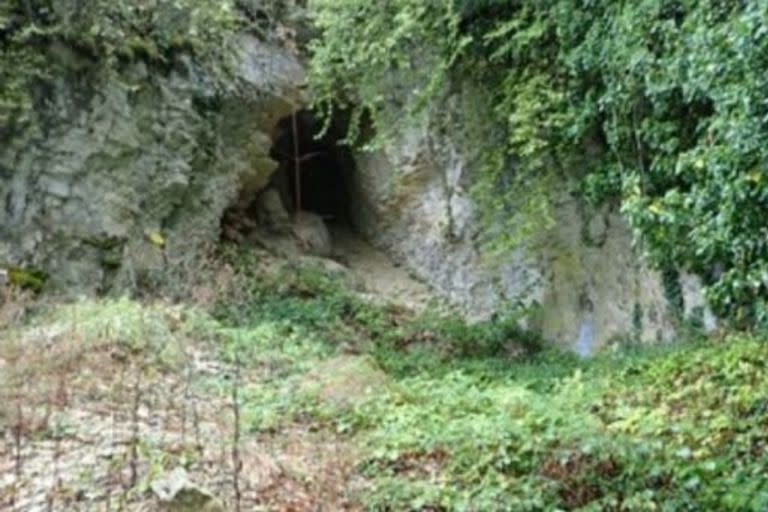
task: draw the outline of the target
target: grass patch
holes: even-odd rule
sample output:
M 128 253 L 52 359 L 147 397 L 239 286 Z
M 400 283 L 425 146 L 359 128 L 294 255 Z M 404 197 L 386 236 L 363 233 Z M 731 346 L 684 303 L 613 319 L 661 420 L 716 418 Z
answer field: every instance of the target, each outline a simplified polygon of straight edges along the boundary
M 223 324 L 235 328 L 248 328 L 268 323 L 285 334 L 309 338 L 330 347 L 371 353 L 385 369 L 393 373 L 404 374 L 435 369 L 435 361 L 456 361 L 513 358 L 540 350 L 541 344 L 537 335 L 520 329 L 517 324 L 519 313 L 515 312 L 491 321 L 468 323 L 458 315 L 431 310 L 418 316 L 395 305 L 381 306 L 365 301 L 344 277 L 317 266 L 287 265 L 277 270 L 267 270 L 254 252 L 236 252 L 226 255 L 240 277 L 241 283 L 237 295 L 228 297 L 215 308 L 214 314 Z
M 636 354 L 628 358 L 607 357 L 585 364 L 566 377 L 553 376 L 549 386 L 543 387 L 539 379 L 531 380 L 531 365 L 511 366 L 506 377 L 496 371 L 453 371 L 438 377 L 414 377 L 398 381 L 403 393 L 396 397 L 383 395 L 355 411 L 354 417 L 343 422 L 357 424 L 360 443 L 371 448 L 361 467 L 374 484 L 365 501 L 372 508 L 392 506 L 396 509 L 507 510 L 581 509 L 586 510 L 764 510 L 768 503 L 768 479 L 763 471 L 768 463 L 768 383 L 764 371 L 768 353 L 768 345 L 749 338 L 733 338 L 722 344 L 680 348 L 663 354 Z M 573 368 L 567 363 L 561 371 Z
M 746 335 L 661 346 L 616 348 L 587 361 L 553 349 L 539 348 L 534 337 L 519 331 L 511 318 L 470 325 L 435 312 L 417 317 L 399 309 L 366 304 L 341 278 L 318 268 L 286 267 L 276 272 L 254 271 L 251 262 L 238 270 L 237 294 L 225 296 L 210 317 L 190 309 L 163 304 L 145 305 L 125 300 L 79 303 L 56 307 L 5 340 L 0 356 L 14 371 L 3 374 L 23 377 L 22 361 L 34 365 L 35 344 L 48 345 L 50 336 L 70 341 L 38 362 L 68 366 L 66 354 L 81 358 L 105 351 L 108 358 L 120 351 L 150 355 L 163 368 L 173 371 L 174 349 L 192 341 L 213 341 L 228 374 L 236 360 L 245 375 L 239 397 L 244 435 L 307 442 L 315 436 L 342 445 L 354 466 L 346 497 L 369 510 L 709 510 L 762 511 L 768 509 L 768 382 L 768 342 Z M 222 373 L 207 383 L 227 397 L 233 383 Z M 509 348 L 524 346 L 523 355 Z
M 251 386 L 244 404 L 249 430 L 278 432 L 298 424 L 335 435 L 356 446 L 358 474 L 369 483 L 356 499 L 372 510 L 765 510 L 768 504 L 768 380 L 766 376 L 768 344 L 747 336 L 653 347 L 631 347 L 607 351 L 588 361 L 550 349 L 540 350 L 534 339 L 504 320 L 471 325 L 436 314 L 415 317 L 362 302 L 337 279 L 318 270 L 292 268 L 278 275 L 277 281 L 257 280 L 247 297 L 220 310 L 222 321 L 240 330 L 271 324 L 282 335 L 261 336 L 261 353 L 285 362 L 273 376 Z M 392 380 L 364 401 L 342 407 L 309 392 L 300 385 L 316 368 L 334 368 L 328 363 L 347 344 L 370 357 Z M 506 358 L 510 341 L 527 348 L 523 357 Z
M 187 350 L 193 342 L 211 342 L 220 336 L 221 330 L 215 321 L 203 313 L 188 307 L 173 306 L 166 303 L 144 304 L 125 298 L 106 300 L 88 300 L 52 305 L 39 305 L 35 313 L 5 329 L 0 331 L 0 428 L 4 426 L 3 418 L 12 418 L 16 414 L 14 403 L 23 403 L 25 407 L 49 406 L 58 400 L 55 395 L 66 394 L 66 388 L 71 382 L 90 380 L 94 383 L 125 384 L 116 380 L 116 369 L 138 361 L 145 369 L 160 372 L 181 372 L 187 361 Z
M 263 384 L 245 403 L 252 431 L 265 426 L 263 412 L 270 411 L 269 427 L 273 432 L 297 423 L 344 438 L 357 449 L 359 474 L 369 482 L 365 492 L 355 497 L 371 510 L 764 510 L 768 504 L 768 400 L 768 382 L 765 377 L 768 344 L 749 338 L 732 338 L 723 343 L 709 343 L 624 356 L 607 355 L 590 362 L 551 358 L 508 364 L 504 372 L 495 363 L 484 366 L 479 361 L 461 368 L 437 360 L 433 365 L 445 364 L 443 371 L 407 376 L 392 375 L 392 385 L 382 386 L 371 398 L 352 407 L 340 408 L 300 392 L 300 388 L 279 381 Z

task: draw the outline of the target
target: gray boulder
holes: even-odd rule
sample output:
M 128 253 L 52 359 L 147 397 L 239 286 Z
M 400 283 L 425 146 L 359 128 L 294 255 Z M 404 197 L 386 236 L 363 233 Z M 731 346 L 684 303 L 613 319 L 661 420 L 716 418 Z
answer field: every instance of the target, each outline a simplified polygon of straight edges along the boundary
M 317 256 L 328 257 L 332 255 L 332 243 L 330 233 L 324 221 L 319 215 L 309 212 L 302 211 L 295 214 L 292 230 L 302 250 L 309 254 Z

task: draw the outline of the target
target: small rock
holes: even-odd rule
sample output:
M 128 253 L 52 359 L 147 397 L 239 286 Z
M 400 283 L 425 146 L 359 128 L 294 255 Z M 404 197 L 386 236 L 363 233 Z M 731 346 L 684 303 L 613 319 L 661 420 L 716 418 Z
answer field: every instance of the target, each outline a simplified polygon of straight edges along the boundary
M 330 257 L 333 251 L 330 233 L 322 218 L 316 214 L 308 212 L 298 212 L 294 220 L 293 233 L 303 250 L 310 254 L 318 256 Z
M 45 181 L 45 186 L 46 192 L 52 196 L 60 198 L 68 198 L 71 193 L 71 187 L 69 183 L 52 177 L 48 177 Z
M 149 485 L 158 499 L 163 510 L 170 512 L 225 512 L 224 505 L 207 490 L 193 483 L 185 469 L 179 467 L 155 480 Z
M 597 246 L 601 246 L 606 242 L 609 232 L 610 225 L 609 223 L 609 219 L 606 212 L 598 212 L 589 220 L 587 233 L 589 237 L 588 242 L 593 245 Z
M 337 276 L 347 276 L 349 272 L 348 263 L 347 266 L 335 256 L 331 258 L 311 256 L 304 256 L 299 258 L 299 261 L 302 265 L 322 268 L 326 273 Z
M 290 216 L 285 207 L 278 191 L 274 187 L 270 187 L 261 192 L 257 200 L 257 209 L 258 217 L 262 225 L 272 232 L 277 233 L 287 233 L 290 227 Z
M 231 226 L 225 226 L 222 231 L 222 235 L 226 240 L 237 243 L 242 243 L 243 239 L 243 236 L 238 230 Z
M 252 219 L 248 217 L 243 217 L 239 220 L 244 229 L 250 231 L 254 230 L 258 228 L 258 223 L 256 222 Z

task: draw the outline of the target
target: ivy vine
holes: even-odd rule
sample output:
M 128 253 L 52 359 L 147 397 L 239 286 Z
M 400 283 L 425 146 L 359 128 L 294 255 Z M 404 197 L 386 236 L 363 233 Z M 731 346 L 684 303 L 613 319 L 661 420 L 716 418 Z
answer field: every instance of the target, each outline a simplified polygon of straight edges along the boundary
M 338 103 L 368 117 L 382 138 L 441 108 L 447 96 L 459 92 L 467 82 L 485 92 L 489 114 L 483 118 L 485 136 L 477 140 L 483 155 L 474 190 L 499 248 L 508 248 L 551 225 L 553 203 L 575 176 L 584 195 L 595 203 L 616 199 L 651 260 L 661 268 L 677 268 L 702 276 L 710 303 L 718 314 L 746 327 L 767 318 L 765 306 L 768 293 L 768 144 L 768 4 L 758 0 L 639 0 L 631 3 L 606 0 L 435 0 L 393 0 L 389 2 L 312 0 L 310 6 L 320 34 L 311 47 L 310 80 L 318 108 L 329 115 Z

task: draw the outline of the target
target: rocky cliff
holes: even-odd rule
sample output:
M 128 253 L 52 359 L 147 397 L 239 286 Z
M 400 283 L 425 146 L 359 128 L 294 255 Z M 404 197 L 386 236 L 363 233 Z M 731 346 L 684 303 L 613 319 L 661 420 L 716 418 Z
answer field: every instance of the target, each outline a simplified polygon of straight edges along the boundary
M 700 283 L 689 275 L 670 285 L 679 291 L 679 297 L 670 297 L 669 283 L 645 263 L 621 214 L 609 205 L 596 210 L 585 203 L 578 194 L 570 193 L 567 181 L 556 185 L 564 191 L 554 211 L 554 227 L 521 244 L 518 249 L 491 257 L 483 247 L 480 222 L 469 190 L 477 164 L 463 139 L 461 100 L 453 103 L 455 123 L 446 130 L 430 129 L 428 119 L 421 129 L 412 129 L 376 152 L 358 154 L 358 171 L 352 181 L 352 216 L 358 228 L 374 243 L 381 246 L 472 317 L 485 319 L 497 311 L 510 308 L 525 311 L 523 323 L 546 336 L 587 356 L 610 341 L 630 338 L 645 341 L 665 341 L 671 339 L 683 318 L 693 319 L 711 329 L 715 322 L 703 304 Z
M 192 60 L 182 58 L 175 68 L 160 75 L 138 62 L 122 72 L 120 80 L 92 80 L 78 72 L 77 56 L 61 48 L 61 58 L 71 60 L 71 73 L 55 77 L 47 91 L 42 128 L 12 137 L 0 149 L 0 263 L 20 274 L 44 275 L 49 288 L 92 293 L 155 284 L 163 279 L 188 277 L 197 258 L 218 238 L 224 212 L 242 197 L 251 198 L 266 185 L 278 165 L 269 155 L 278 134 L 279 121 L 307 103 L 300 90 L 305 76 L 299 59 L 285 49 L 244 35 L 239 43 L 240 55 L 229 90 L 215 92 Z M 629 335 L 648 341 L 670 339 L 676 322 L 661 276 L 644 264 L 619 213 L 610 208 L 592 209 L 565 191 L 555 213 L 555 226 L 524 247 L 489 259 L 480 245 L 480 226 L 469 191 L 474 166 L 473 157 L 461 140 L 459 125 L 435 131 L 426 122 L 422 128 L 410 130 L 377 152 L 356 154 L 354 171 L 347 172 L 350 219 L 356 229 L 473 318 L 484 318 L 503 308 L 526 309 L 524 324 L 542 331 L 545 336 L 587 354 L 611 340 Z M 682 287 L 687 313 L 702 305 L 697 284 L 689 278 Z
M 192 59 L 181 58 L 173 69 L 161 74 L 139 62 L 108 80 L 87 76 L 77 55 L 63 47 L 58 50 L 70 73 L 54 76 L 48 84 L 40 128 L 12 136 L 0 149 L 0 263 L 22 272 L 45 273 L 47 287 L 70 291 L 101 292 L 160 278 L 162 267 L 184 269 L 210 243 L 218 239 L 221 216 L 243 190 L 261 188 L 276 165 L 268 156 L 275 123 L 299 104 L 303 71 L 298 61 L 288 51 L 244 35 L 239 43 L 240 54 L 228 92 L 215 91 Z

